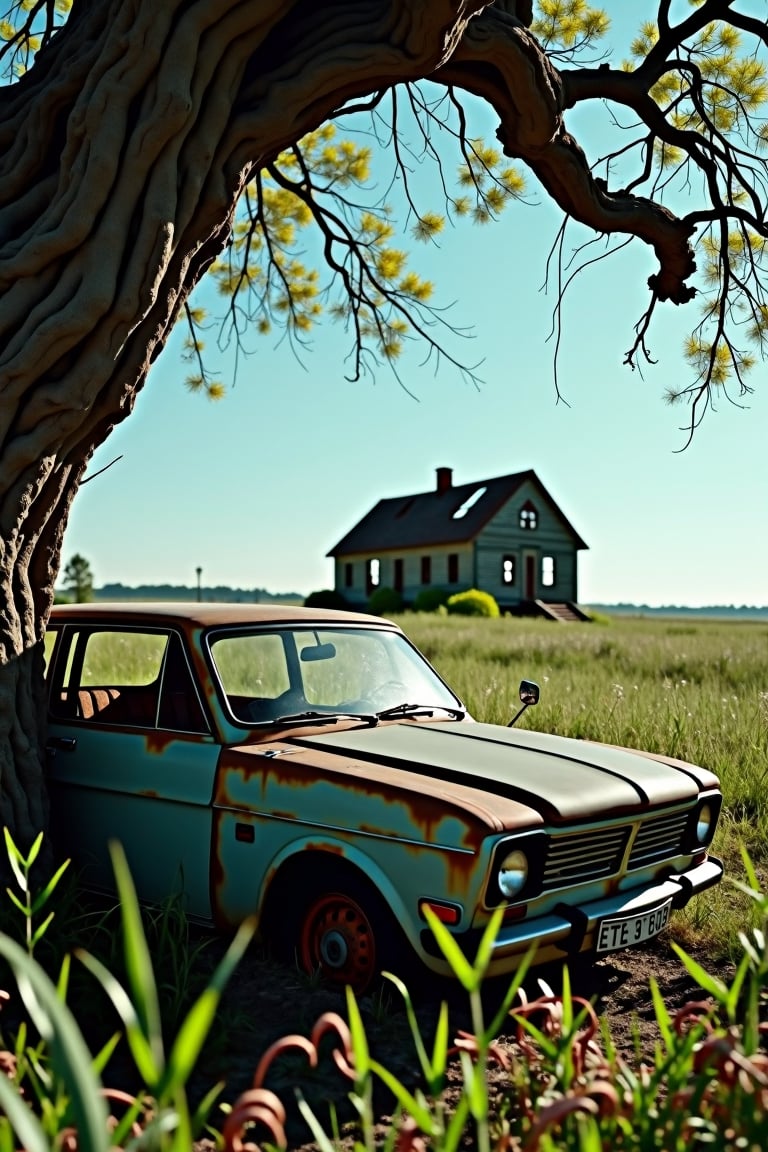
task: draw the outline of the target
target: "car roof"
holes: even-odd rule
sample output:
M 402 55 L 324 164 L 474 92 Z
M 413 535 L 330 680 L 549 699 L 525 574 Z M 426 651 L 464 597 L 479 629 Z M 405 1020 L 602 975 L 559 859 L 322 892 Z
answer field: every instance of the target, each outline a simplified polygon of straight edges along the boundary
M 54 605 L 51 612 L 51 622 L 116 622 L 134 624 L 144 621 L 175 623 L 203 627 L 250 624 L 288 623 L 305 624 L 316 622 L 326 624 L 374 624 L 396 628 L 394 624 L 379 617 L 368 614 L 331 609 L 315 609 L 286 604 L 241 604 L 235 603 L 136 601 L 132 602 L 102 602 Z

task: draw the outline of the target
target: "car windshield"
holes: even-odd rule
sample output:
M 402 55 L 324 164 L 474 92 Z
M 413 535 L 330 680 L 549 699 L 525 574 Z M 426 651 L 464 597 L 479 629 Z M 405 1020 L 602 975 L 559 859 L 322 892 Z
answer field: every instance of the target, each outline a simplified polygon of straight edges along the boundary
M 230 711 L 238 722 L 248 724 L 267 723 L 306 712 L 368 716 L 406 704 L 461 713 L 462 705 L 415 648 L 399 633 L 383 629 L 310 626 L 241 630 L 212 635 L 208 646 Z

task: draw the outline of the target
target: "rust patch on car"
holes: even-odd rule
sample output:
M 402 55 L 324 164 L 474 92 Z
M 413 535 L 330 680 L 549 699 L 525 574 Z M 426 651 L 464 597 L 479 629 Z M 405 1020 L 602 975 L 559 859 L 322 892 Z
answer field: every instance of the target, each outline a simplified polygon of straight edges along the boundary
M 390 811 L 399 809 L 407 815 L 409 827 L 404 823 L 398 829 L 382 822 L 378 825 L 368 822 L 367 831 L 400 839 L 417 834 L 427 843 L 435 842 L 440 824 L 457 820 L 461 826 L 450 838 L 475 853 L 488 831 L 487 823 L 444 792 L 429 788 L 424 795 L 425 780 L 401 772 L 398 779 L 389 768 L 379 773 L 369 764 L 348 763 L 340 768 L 338 757 L 327 757 L 328 767 L 298 759 L 268 758 L 251 753 L 238 755 L 234 753 L 226 758 L 234 761 L 222 767 L 217 776 L 214 805 L 238 809 L 249 804 L 240 794 L 249 783 L 257 782 L 262 803 L 269 808 L 268 794 L 272 785 L 281 789 L 305 789 L 320 785 L 342 788 L 346 796 L 353 794 L 377 800 Z M 501 830 L 501 826 L 494 823 L 493 830 Z
M 345 857 L 347 854 L 343 846 L 337 843 L 330 844 L 325 842 L 309 842 L 303 846 L 302 851 L 313 851 L 322 852 L 339 857 Z
M 296 811 L 282 810 L 274 808 L 270 808 L 269 816 L 279 820 L 282 820 L 292 822 L 299 822 L 301 819 Z
M 155 729 L 150 731 L 145 732 L 144 737 L 146 750 L 149 755 L 162 755 L 169 745 L 180 738 L 180 734 L 164 730 Z
M 210 868 L 210 888 L 211 908 L 215 924 L 219 930 L 230 927 L 230 922 L 224 914 L 222 906 L 222 894 L 224 890 L 226 881 L 226 875 L 223 864 L 222 837 L 222 815 L 214 810 L 213 817 Z

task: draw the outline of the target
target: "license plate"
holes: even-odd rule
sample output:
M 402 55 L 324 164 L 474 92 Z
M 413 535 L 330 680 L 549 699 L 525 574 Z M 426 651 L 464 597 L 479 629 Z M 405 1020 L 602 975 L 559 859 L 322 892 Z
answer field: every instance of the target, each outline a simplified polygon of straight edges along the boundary
M 603 920 L 599 925 L 596 950 L 599 953 L 609 952 L 641 943 L 655 936 L 665 927 L 669 920 L 672 901 L 670 899 L 656 909 L 640 914 Z

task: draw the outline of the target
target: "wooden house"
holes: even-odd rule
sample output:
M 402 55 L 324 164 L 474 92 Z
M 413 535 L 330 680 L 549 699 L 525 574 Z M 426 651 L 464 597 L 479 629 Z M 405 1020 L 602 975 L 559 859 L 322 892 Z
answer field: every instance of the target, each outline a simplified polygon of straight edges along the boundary
M 451 468 L 440 467 L 433 491 L 380 500 L 327 554 L 334 559 L 334 587 L 352 607 L 365 608 L 372 593 L 379 587 L 391 587 L 400 593 L 406 606 L 412 605 L 420 591 L 431 587 L 452 593 L 476 587 L 492 594 L 503 610 L 523 614 L 541 614 L 563 619 L 585 618 L 578 608 L 577 552 L 587 547 L 533 470 L 454 486 Z

